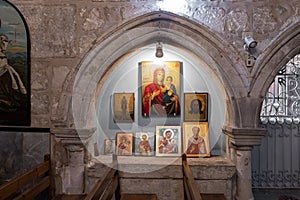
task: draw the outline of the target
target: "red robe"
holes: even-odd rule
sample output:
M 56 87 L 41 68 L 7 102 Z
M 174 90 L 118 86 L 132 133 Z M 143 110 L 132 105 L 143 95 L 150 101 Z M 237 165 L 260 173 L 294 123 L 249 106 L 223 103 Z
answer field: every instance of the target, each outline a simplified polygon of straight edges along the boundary
M 164 87 L 164 85 L 159 85 L 156 83 L 151 83 L 145 87 L 143 98 L 143 115 L 144 117 L 148 117 L 151 115 L 163 116 L 167 113 L 166 112 L 163 106 L 163 94 L 162 90 Z M 160 91 L 160 93 L 152 99 L 152 93 L 155 91 Z
M 166 71 L 162 68 L 157 68 L 154 72 L 153 82 L 147 85 L 144 90 L 143 99 L 142 101 L 143 105 L 142 109 L 142 113 L 144 117 L 149 117 L 150 115 L 159 116 L 164 116 L 166 115 L 166 111 L 164 107 L 163 101 L 163 97 L 164 93 L 163 90 L 165 90 L 165 87 L 163 83 L 159 84 L 157 82 L 157 76 L 158 72 L 163 71 L 164 74 L 165 72 Z M 154 97 L 152 96 L 153 92 L 158 92 L 156 91 L 160 91 L 160 93 Z

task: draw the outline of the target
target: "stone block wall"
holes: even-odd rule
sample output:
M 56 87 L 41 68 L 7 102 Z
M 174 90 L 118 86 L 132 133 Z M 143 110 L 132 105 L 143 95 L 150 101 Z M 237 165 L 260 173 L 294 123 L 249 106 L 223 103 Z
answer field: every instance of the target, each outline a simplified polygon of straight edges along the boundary
M 118 156 L 118 166 L 120 181 L 120 193 L 139 194 L 156 194 L 159 200 L 180 200 L 184 199 L 183 175 L 181 158 L 140 157 L 122 156 Z M 201 193 L 217 193 L 224 194 L 227 199 L 233 199 L 234 184 L 236 172 L 235 165 L 227 159 L 222 157 L 213 157 L 209 158 L 188 158 L 188 162 L 194 177 Z M 87 169 L 88 174 L 86 184 L 93 184 L 101 177 L 101 173 L 105 173 L 107 167 L 111 161 L 110 155 L 97 158 L 104 163 L 93 165 Z M 89 188 L 87 192 L 92 188 L 87 185 Z
M 201 159 L 189 158 L 189 164 L 199 189 L 200 193 L 215 193 L 224 194 L 227 199 L 234 199 L 235 185 L 236 171 L 236 167 L 234 163 L 227 158 L 219 157 L 214 157 L 207 159 Z
M 79 130 L 60 128 L 51 129 L 51 169 L 53 185 L 53 192 L 56 194 L 82 194 L 87 192 L 85 187 L 87 183 L 86 178 L 88 174 L 86 167 L 89 163 L 91 159 L 89 145 L 90 147 L 91 137 L 95 130 Z
M 0 131 L 0 164 L 0 184 L 4 183 L 13 178 L 35 167 L 44 161 L 44 155 L 50 153 L 50 135 L 49 130 L 45 129 L 33 129 L 29 130 L 24 129 L 17 132 L 10 129 L 5 131 Z
M 77 0 L 55 0 L 51 1 L 29 0 L 10 0 L 18 8 L 28 24 L 31 44 L 31 127 L 47 127 L 74 128 L 72 109 L 72 103 L 74 80 L 83 60 L 89 53 L 93 49 L 100 45 L 106 45 L 103 41 L 123 28 L 128 22 L 136 17 L 161 10 L 177 14 L 195 26 L 190 29 L 199 30 L 197 24 L 215 34 L 214 38 L 225 41 L 231 49 L 228 54 L 212 58 L 221 64 L 225 56 L 233 63 L 228 73 L 235 70 L 239 77 L 233 77 L 227 92 L 236 91 L 243 91 L 244 93 L 237 92 L 229 98 L 234 102 L 228 102 L 228 108 L 232 105 L 241 104 L 242 109 L 238 110 L 230 109 L 243 114 L 227 119 L 229 123 L 247 127 L 256 126 L 252 116 L 256 116 L 255 109 L 245 109 L 259 104 L 261 100 L 258 91 L 254 91 L 251 96 L 249 91 L 253 85 L 265 85 L 265 79 L 255 83 L 256 75 L 262 72 L 268 74 L 259 66 L 248 68 L 239 61 L 245 58 L 243 35 L 250 32 L 259 43 L 252 55 L 259 61 L 266 51 L 277 47 L 279 43 L 271 44 L 280 38 L 281 34 L 288 31 L 290 27 L 299 24 L 300 18 L 299 8 L 300 4 L 298 0 L 285 1 L 273 0 L 267 1 L 263 0 L 247 1 L 232 0 L 226 1 L 188 1 L 177 10 L 173 10 L 165 5 L 161 5 L 164 1 L 146 0 L 91 0 L 87 1 Z M 66 134 L 53 137 L 52 156 L 55 160 L 53 168 L 57 176 L 56 180 L 57 192 L 77 193 L 83 191 L 84 187 L 79 180 L 83 179 L 84 165 L 87 164 L 84 150 L 79 143 L 70 140 L 70 136 Z M 29 152 L 39 141 L 26 140 L 21 130 L 10 134 L 4 131 L 1 143 L 3 154 L 1 152 L 1 163 L 6 163 L 6 167 L 1 169 L 1 173 L 12 173 L 8 171 L 11 167 L 16 171 L 27 168 L 18 164 L 24 165 L 24 160 L 31 159 L 29 163 L 36 164 L 36 156 L 23 158 L 24 144 Z M 215 189 L 220 192 L 224 192 L 229 199 L 235 194 L 232 194 L 234 167 L 220 162 L 221 167 L 206 163 L 213 166 L 206 174 L 196 175 L 208 167 L 200 163 L 196 164 L 193 168 L 200 191 L 211 191 Z M 132 192 L 136 184 L 151 185 L 155 182 L 142 175 L 124 173 L 120 180 L 124 191 Z M 177 178 L 172 177 L 176 190 L 159 191 L 159 195 L 163 199 L 176 194 L 181 197 L 181 184 Z M 217 177 L 218 173 L 211 179 L 206 177 L 210 170 L 223 173 L 228 177 Z M 166 179 L 150 175 L 157 178 L 161 187 L 166 184 Z M 100 62 L 115 53 L 107 52 L 107 56 L 99 58 Z M 44 152 L 43 148 L 48 145 L 39 145 L 39 150 L 34 153 Z M 67 181 L 75 179 L 76 187 L 72 187 Z M 170 164 L 174 171 L 179 170 L 179 166 Z M 245 84 L 232 87 L 241 80 Z M 80 172 L 78 177 L 69 175 L 75 172 Z M 170 24 L 166 22 L 162 25 L 167 29 Z M 283 49 L 282 53 L 289 52 L 289 47 Z M 211 181 L 207 187 L 203 184 L 207 181 Z M 224 169 L 230 168 L 229 175 Z M 11 151 L 16 152 L 10 157 L 5 155 L 12 155 Z M 34 139 L 39 138 L 33 133 Z M 159 189 L 157 185 L 152 187 Z M 160 176 L 165 173 L 159 172 Z M 205 43 L 207 40 L 199 41 Z M 41 140 L 48 144 L 46 140 Z M 213 187 L 214 183 L 217 187 Z
M 31 44 L 31 77 L 32 126 L 41 127 L 48 127 L 54 124 L 61 126 L 73 127 L 72 114 L 69 110 L 72 96 L 73 82 L 79 65 L 82 60 L 92 48 L 108 36 L 113 34 L 119 26 L 138 16 L 156 11 L 163 10 L 183 16 L 209 29 L 220 36 L 236 49 L 241 55 L 228 55 L 234 60 L 243 57 L 244 47 L 243 35 L 250 32 L 259 43 L 254 53 L 255 58 L 261 54 L 279 34 L 287 30 L 290 26 L 299 22 L 300 16 L 299 9 L 299 1 L 295 0 L 289 1 L 280 1 L 276 0 L 268 1 L 261 0 L 253 1 L 187 1 L 175 10 L 162 1 L 150 0 L 92 0 L 88 1 L 76 0 L 72 1 L 66 0 L 58 0 L 43 2 L 36 0 L 26 1 L 10 0 L 18 8 L 28 24 Z

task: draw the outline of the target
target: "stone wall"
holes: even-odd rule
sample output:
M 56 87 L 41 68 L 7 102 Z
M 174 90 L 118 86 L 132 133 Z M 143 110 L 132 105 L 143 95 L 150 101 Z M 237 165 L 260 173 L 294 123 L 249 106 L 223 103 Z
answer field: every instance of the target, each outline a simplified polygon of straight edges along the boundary
M 85 185 L 86 180 L 85 177 L 87 176 L 86 167 L 90 162 L 91 158 L 90 154 L 91 150 L 90 146 L 92 142 L 91 137 L 94 133 L 95 130 L 79 130 L 60 128 L 52 129 L 51 130 L 51 177 L 54 184 L 52 189 L 55 194 L 81 194 L 86 193 Z
M 208 159 L 197 159 L 193 158 L 189 159 L 189 163 L 190 167 L 199 189 L 200 193 L 211 193 L 224 194 L 227 199 L 234 199 L 235 189 L 236 167 L 233 162 L 228 159 L 220 157 L 213 157 Z
M 16 131 L 11 129 L 9 130 L 0 131 L 0 160 L 1 164 L 0 169 L 0 184 L 1 184 L 35 167 L 44 161 L 44 155 L 50 153 L 50 135 L 49 130 L 44 129 L 35 129 L 28 130 L 25 129 Z
M 160 158 L 138 157 L 118 156 L 118 162 L 120 189 L 120 193 L 139 194 L 156 194 L 159 200 L 180 200 L 184 199 L 183 171 L 181 158 Z M 203 193 L 213 193 L 224 194 L 227 199 L 233 199 L 235 183 L 236 168 L 234 164 L 228 159 L 221 157 L 213 157 L 211 158 L 188 158 L 187 161 L 194 176 L 200 192 Z M 111 156 L 107 156 L 100 158 L 104 164 L 99 164 L 96 160 L 95 164 L 90 166 L 87 170 L 86 186 L 87 192 L 91 190 L 91 185 L 101 178 L 101 174 L 105 174 L 107 168 L 112 160 Z
M 225 79 L 224 84 L 228 94 L 227 104 L 228 114 L 227 123 L 235 127 L 257 127 L 259 107 L 265 93 L 282 60 L 288 59 L 289 55 L 299 50 L 299 44 L 298 39 L 300 15 L 299 10 L 300 4 L 299 0 L 285 1 L 274 0 L 266 1 L 262 0 L 244 1 L 233 0 L 223 1 L 190 1 L 182 6 L 177 5 L 180 9 L 167 8 L 163 1 L 145 0 L 126 0 L 122 1 L 110 0 L 92 0 L 88 1 L 76 0 L 55 0 L 51 1 L 29 0 L 10 0 L 19 9 L 28 24 L 31 44 L 31 127 L 38 127 L 75 128 L 72 109 L 73 88 L 76 76 L 81 69 L 82 61 L 93 54 L 89 54 L 94 49 L 107 46 L 107 38 L 111 41 L 124 33 L 124 28 L 134 29 L 135 19 L 143 16 L 147 25 L 151 23 L 148 27 L 161 28 L 166 32 L 179 31 L 179 26 L 189 25 L 180 34 L 193 33 L 187 37 L 194 38 L 199 48 L 189 50 L 197 53 L 201 47 L 205 49 L 213 61 L 220 64 L 214 71 Z M 59 134 L 54 134 L 52 142 L 52 155 L 55 161 L 52 166 L 57 176 L 56 180 L 56 193 L 81 193 L 84 189 L 83 183 L 85 159 L 86 154 L 78 141 L 70 141 L 68 134 Z M 255 131 L 247 130 L 237 138 L 235 131 L 229 134 L 234 147 L 246 146 L 247 156 L 251 150 L 250 140 Z M 247 67 L 245 62 L 249 52 L 245 52 L 243 37 L 248 34 L 252 35 L 259 44 L 251 54 L 256 60 L 253 66 Z M 249 157 L 243 156 L 237 158 L 247 160 L 247 168 L 243 161 L 238 162 L 241 170 L 239 182 L 244 182 L 243 175 L 247 175 L 247 183 L 251 185 Z M 218 187 L 224 184 L 227 188 L 220 188 L 219 191 L 224 191 L 229 199 L 233 194 L 230 179 L 223 182 L 212 182 L 211 186 L 216 183 Z M 139 184 L 142 179 L 126 179 L 124 174 L 121 183 L 125 191 L 133 191 L 133 188 L 126 188 L 130 182 Z M 22 131 L 9 135 L 9 141 L 15 141 L 20 144 L 26 142 L 22 137 Z M 115 52 L 107 51 L 105 56 L 98 58 L 99 63 L 105 63 L 106 59 L 113 56 Z M 22 158 L 17 157 L 13 159 L 4 159 L 8 166 L 12 166 Z M 122 55 L 135 48 L 135 44 L 142 46 L 142 43 L 136 42 L 133 46 L 118 53 Z M 16 154 L 20 154 L 22 150 L 13 143 L 6 149 L 16 149 Z M 199 179 L 198 183 L 203 190 L 208 191 L 212 188 L 202 187 L 203 181 Z M 112 67 L 105 68 L 101 65 L 101 76 Z M 246 197 L 251 199 L 251 188 L 247 187 Z M 155 21 L 151 21 L 150 13 L 156 13 Z M 241 198 L 244 194 L 243 188 L 239 188 Z M 82 172 L 77 176 L 72 176 L 72 172 Z M 159 23 L 159 18 L 163 13 L 164 19 Z M 128 34 L 126 39 L 131 40 L 132 35 Z M 75 181 L 76 185 L 72 185 L 69 180 Z M 138 24 L 142 29 L 148 26 Z M 178 181 L 176 187 L 182 187 Z M 86 76 L 90 71 L 84 71 Z M 99 77 L 100 84 L 103 79 Z M 163 179 L 161 185 L 165 184 Z
M 262 0 L 252 1 L 189 1 L 182 5 L 178 5 L 180 9 L 174 10 L 161 1 L 148 0 L 106 1 L 95 0 L 89 1 L 71 1 L 67 0 L 61 1 L 42 2 L 33 0 L 29 1 L 12 0 L 11 2 L 20 10 L 28 24 L 31 42 L 32 73 L 32 126 L 48 127 L 53 124 L 70 127 L 74 126 L 70 111 L 61 108 L 70 108 L 73 82 L 80 62 L 90 50 L 109 35 L 113 33 L 116 28 L 137 16 L 162 9 L 167 11 L 174 12 L 206 27 L 220 36 L 239 51 L 243 53 L 243 34 L 250 32 L 259 43 L 254 54 L 256 58 L 267 48 L 273 40 L 292 25 L 299 22 L 299 1 L 281 1 L 275 0 L 266 2 Z M 238 55 L 227 55 L 234 59 L 246 56 L 242 53 Z

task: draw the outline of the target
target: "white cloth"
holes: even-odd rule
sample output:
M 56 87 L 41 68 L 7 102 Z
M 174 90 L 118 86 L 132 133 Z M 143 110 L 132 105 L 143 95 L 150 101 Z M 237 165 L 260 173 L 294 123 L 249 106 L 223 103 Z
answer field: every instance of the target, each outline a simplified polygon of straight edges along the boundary
M 22 94 L 26 94 L 27 92 L 25 87 L 21 79 L 20 78 L 19 74 L 16 72 L 12 66 L 8 65 L 7 60 L 7 58 L 3 58 L 5 59 L 0 59 L 0 77 L 5 73 L 8 71 L 11 77 L 12 84 L 12 88 L 16 90 L 18 90 L 19 89 L 17 83 L 18 80 L 18 82 L 20 87 L 20 90 Z M 16 78 L 18 79 L 17 80 L 16 82 Z M 15 79 L 15 75 L 16 77 Z

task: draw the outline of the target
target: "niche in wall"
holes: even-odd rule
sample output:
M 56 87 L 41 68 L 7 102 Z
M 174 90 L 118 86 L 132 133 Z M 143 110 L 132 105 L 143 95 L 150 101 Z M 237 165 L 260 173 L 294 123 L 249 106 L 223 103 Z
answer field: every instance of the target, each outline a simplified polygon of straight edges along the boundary
M 168 120 L 171 118 L 159 118 L 151 117 L 147 118 L 147 122 L 140 123 L 141 113 L 141 96 L 139 93 L 142 87 L 139 78 L 140 73 L 139 64 L 143 61 L 151 61 L 159 63 L 166 61 L 174 61 L 182 63 L 181 88 L 181 113 L 184 113 L 184 93 L 207 93 L 209 97 L 208 100 L 208 115 L 210 147 L 212 155 L 223 155 L 225 151 L 225 138 L 222 132 L 222 127 L 224 124 L 226 115 L 224 89 L 221 83 L 216 77 L 210 68 L 198 58 L 189 55 L 189 53 L 169 45 L 164 45 L 164 54 L 163 58 L 155 58 L 155 45 L 153 44 L 142 48 L 124 59 L 115 66 L 113 66 L 114 71 L 109 74 L 102 86 L 95 105 L 97 130 L 96 139 L 101 154 L 103 154 L 104 139 L 116 139 L 116 132 L 129 132 L 133 133 L 142 132 L 155 132 L 156 126 L 181 126 L 185 120 L 182 114 L 174 120 Z M 113 97 L 114 93 L 125 93 L 123 94 L 133 93 L 134 97 L 134 121 L 127 123 L 119 123 L 114 121 L 114 115 L 113 111 L 114 101 Z

